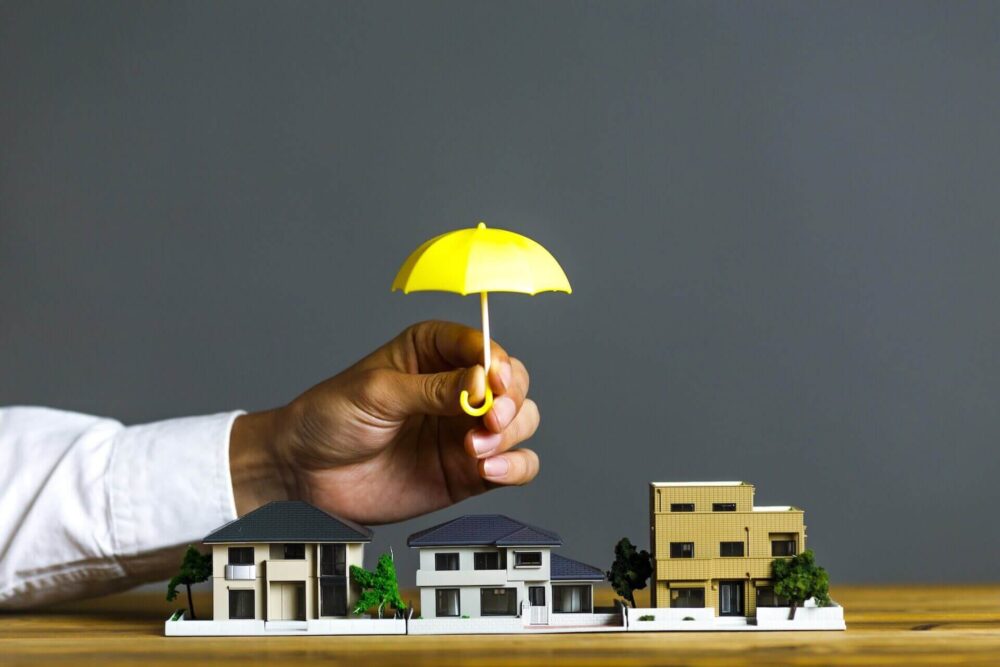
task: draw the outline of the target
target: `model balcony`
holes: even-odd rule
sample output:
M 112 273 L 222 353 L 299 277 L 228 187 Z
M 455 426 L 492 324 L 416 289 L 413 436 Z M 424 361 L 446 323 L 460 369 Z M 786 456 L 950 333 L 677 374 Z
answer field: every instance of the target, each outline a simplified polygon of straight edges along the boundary
M 507 582 L 507 570 L 455 570 L 447 571 L 425 570 L 418 570 L 416 574 L 416 586 L 421 587 L 451 587 L 464 586 L 503 587 Z
M 252 580 L 256 578 L 256 565 L 231 565 L 227 564 L 225 567 L 225 579 L 231 581 Z
M 309 577 L 309 571 L 307 561 L 303 559 L 270 559 L 266 561 L 265 573 L 268 581 L 303 581 Z

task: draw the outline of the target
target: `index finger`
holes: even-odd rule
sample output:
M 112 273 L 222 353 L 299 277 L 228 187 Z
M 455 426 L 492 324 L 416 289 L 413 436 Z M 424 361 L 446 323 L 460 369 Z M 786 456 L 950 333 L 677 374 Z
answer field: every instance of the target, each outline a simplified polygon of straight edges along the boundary
M 419 373 L 437 373 L 461 367 L 470 367 L 483 364 L 483 336 L 481 331 L 458 323 L 439 321 L 427 321 L 412 325 L 399 335 L 406 343 L 405 347 L 413 356 L 402 370 Z M 510 366 L 509 355 L 496 341 L 490 340 L 491 363 L 489 373 L 490 386 L 495 393 L 504 393 L 510 377 Z

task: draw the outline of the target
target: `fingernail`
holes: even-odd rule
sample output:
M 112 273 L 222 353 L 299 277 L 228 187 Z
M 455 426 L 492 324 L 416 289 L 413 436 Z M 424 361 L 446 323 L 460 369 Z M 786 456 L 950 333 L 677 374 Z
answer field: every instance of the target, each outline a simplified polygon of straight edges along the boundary
M 509 388 L 512 380 L 512 368 L 510 362 L 503 362 L 500 367 L 499 374 L 505 390 Z
M 496 434 L 483 432 L 481 433 L 477 432 L 472 434 L 472 439 L 473 447 L 477 455 L 482 455 L 490 452 L 494 450 L 500 445 L 502 438 L 501 434 Z
M 514 418 L 516 411 L 516 407 L 513 400 L 506 396 L 496 397 L 493 404 L 492 410 L 496 418 L 501 429 L 505 428 Z
M 501 477 L 507 474 L 509 467 L 507 460 L 503 457 L 494 457 L 484 461 L 484 474 L 488 477 Z

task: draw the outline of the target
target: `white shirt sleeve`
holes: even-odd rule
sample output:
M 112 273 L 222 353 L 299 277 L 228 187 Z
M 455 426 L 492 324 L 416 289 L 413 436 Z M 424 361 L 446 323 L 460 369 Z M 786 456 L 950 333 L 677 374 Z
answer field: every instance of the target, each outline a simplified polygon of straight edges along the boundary
M 24 608 L 68 599 L 99 595 L 170 577 L 179 567 L 182 548 L 198 543 L 212 530 L 236 518 L 228 458 L 230 430 L 240 412 L 176 419 L 128 427 L 114 420 L 38 407 L 0 408 L 0 609 Z

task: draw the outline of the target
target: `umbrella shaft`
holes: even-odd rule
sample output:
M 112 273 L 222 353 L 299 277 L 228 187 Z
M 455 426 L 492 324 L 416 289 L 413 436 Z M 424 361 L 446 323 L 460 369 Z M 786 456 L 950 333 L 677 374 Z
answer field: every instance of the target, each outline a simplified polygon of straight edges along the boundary
M 491 349 L 490 339 L 489 316 L 488 308 L 487 291 L 481 292 L 481 306 L 482 320 L 483 342 L 484 350 L 483 354 L 484 362 L 484 369 L 487 375 L 490 368 L 491 360 L 490 347 Z M 488 385 L 488 376 L 487 378 L 487 387 Z

